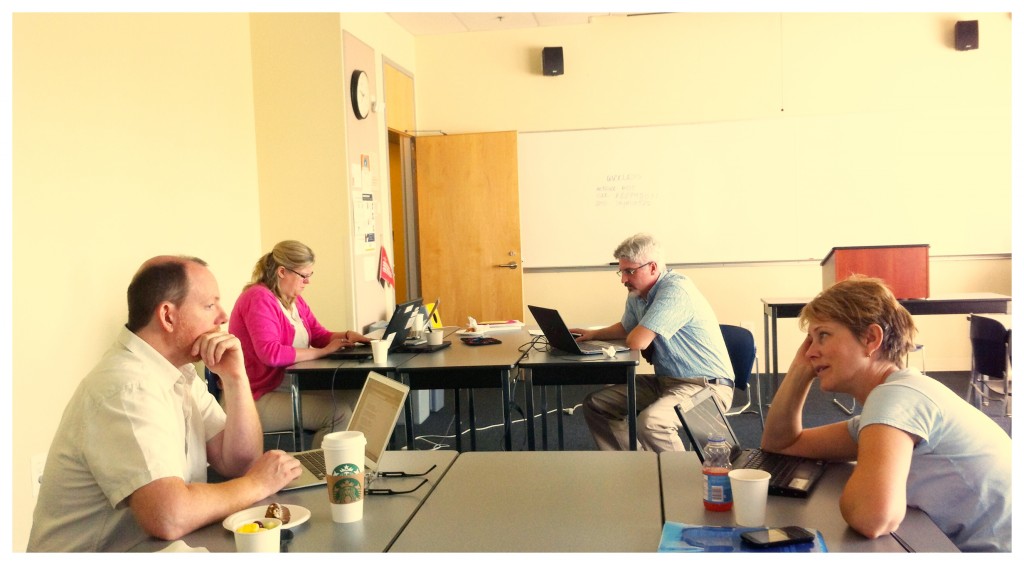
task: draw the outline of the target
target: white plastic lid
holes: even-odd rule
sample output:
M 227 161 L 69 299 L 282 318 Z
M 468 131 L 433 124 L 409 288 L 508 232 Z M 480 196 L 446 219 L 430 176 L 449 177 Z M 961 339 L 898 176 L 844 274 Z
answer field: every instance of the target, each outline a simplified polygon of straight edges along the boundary
M 358 448 L 365 446 L 366 440 L 363 432 L 357 431 L 342 431 L 327 434 L 324 436 L 321 447 L 324 449 L 344 449 L 354 447 Z

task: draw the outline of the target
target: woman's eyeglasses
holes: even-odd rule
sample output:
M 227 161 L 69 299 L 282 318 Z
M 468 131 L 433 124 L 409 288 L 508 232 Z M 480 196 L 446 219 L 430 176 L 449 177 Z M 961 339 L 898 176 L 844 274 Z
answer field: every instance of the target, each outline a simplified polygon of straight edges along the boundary
M 307 283 L 311 277 L 315 274 L 311 272 L 307 275 L 299 272 L 287 267 L 283 267 L 288 271 L 289 271 L 303 279 Z

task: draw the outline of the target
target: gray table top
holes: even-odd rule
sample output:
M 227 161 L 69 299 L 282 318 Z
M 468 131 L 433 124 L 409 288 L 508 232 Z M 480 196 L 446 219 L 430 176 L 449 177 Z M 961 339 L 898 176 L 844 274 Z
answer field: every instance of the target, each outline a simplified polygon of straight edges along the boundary
M 450 332 L 446 331 L 445 339 L 452 342 L 451 346 L 435 352 L 419 354 L 398 366 L 398 370 L 403 373 L 413 373 L 421 371 L 461 369 L 497 369 L 510 370 L 515 366 L 522 354 L 519 350 L 520 346 L 529 341 L 529 335 L 524 331 L 512 331 L 490 332 L 485 335 L 500 340 L 501 344 L 470 346 L 461 341 L 462 336 L 455 331 Z
M 841 517 L 838 501 L 843 488 L 853 469 L 853 464 L 835 463 L 829 465 L 821 481 L 807 499 L 768 496 L 766 526 L 782 526 L 795 525 L 820 531 L 830 552 L 906 552 L 895 537 L 889 535 L 870 540 L 851 529 Z M 736 526 L 733 513 L 706 511 L 702 503 L 701 463 L 693 452 L 666 452 L 659 455 L 662 484 L 664 520 L 690 524 L 720 526 Z M 954 552 L 959 551 L 937 526 L 921 511 L 908 508 L 907 515 L 897 532 L 898 536 L 918 552 Z
M 449 469 L 457 454 L 453 451 L 402 451 L 388 452 L 382 460 L 381 471 L 404 471 L 410 473 L 421 473 L 436 463 L 436 468 L 427 475 L 428 483 L 412 493 L 399 495 L 368 495 L 364 501 L 364 517 L 362 521 L 348 524 L 333 523 L 324 485 L 277 494 L 253 506 L 264 506 L 272 502 L 302 506 L 310 511 L 312 517 L 308 521 L 289 530 L 293 535 L 292 539 L 284 548 L 290 552 L 382 552 L 387 550 L 394 539 Z M 182 541 L 194 548 L 204 547 L 212 552 L 235 552 L 233 534 L 218 521 L 186 536 Z M 374 488 L 404 489 L 414 487 L 420 479 L 414 478 L 382 478 L 372 483 Z M 154 551 L 161 542 L 154 542 L 138 549 Z
M 657 454 L 648 452 L 474 452 L 461 454 L 447 475 L 392 546 L 392 552 L 654 552 L 658 547 L 662 526 Z

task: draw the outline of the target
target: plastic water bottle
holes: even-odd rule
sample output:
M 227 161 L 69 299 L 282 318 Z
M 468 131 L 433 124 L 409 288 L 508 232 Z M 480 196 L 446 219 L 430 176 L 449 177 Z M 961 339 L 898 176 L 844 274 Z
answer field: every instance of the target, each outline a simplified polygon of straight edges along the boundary
M 705 449 L 705 458 L 703 464 L 703 501 L 705 509 L 713 511 L 727 511 L 732 508 L 733 502 L 731 487 L 728 474 L 732 468 L 731 459 L 731 447 L 724 437 L 716 434 L 711 434 Z

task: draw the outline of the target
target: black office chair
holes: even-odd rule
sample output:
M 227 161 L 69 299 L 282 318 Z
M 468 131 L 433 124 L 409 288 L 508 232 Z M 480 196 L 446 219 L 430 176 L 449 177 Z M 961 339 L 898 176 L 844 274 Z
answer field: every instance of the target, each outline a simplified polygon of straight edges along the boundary
M 207 368 L 204 367 L 205 377 L 209 392 L 220 402 L 220 396 L 221 390 L 219 380 L 219 376 L 213 373 Z
M 725 412 L 725 416 L 735 416 L 743 414 L 755 414 L 760 417 L 763 430 L 764 419 L 760 388 L 759 369 L 756 346 L 753 334 L 748 330 L 742 327 L 731 325 L 721 324 L 720 326 L 733 369 L 735 377 L 735 389 L 744 392 L 745 402 L 741 407 L 734 396 L 732 407 Z M 756 393 L 758 410 L 751 410 L 752 398 Z M 755 390 L 749 387 L 752 375 L 754 380 L 753 386 Z M 755 373 L 750 371 L 756 367 Z
M 1004 401 L 1006 416 L 1011 416 L 1010 398 L 1010 349 L 1008 343 L 1011 334 L 1003 324 L 997 320 L 983 315 L 968 315 L 970 323 L 971 358 L 972 362 L 970 387 L 968 391 L 968 399 L 978 407 L 989 405 L 991 400 Z

